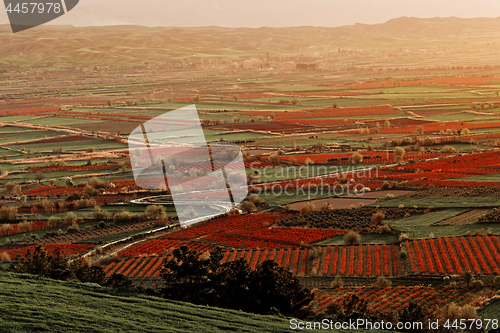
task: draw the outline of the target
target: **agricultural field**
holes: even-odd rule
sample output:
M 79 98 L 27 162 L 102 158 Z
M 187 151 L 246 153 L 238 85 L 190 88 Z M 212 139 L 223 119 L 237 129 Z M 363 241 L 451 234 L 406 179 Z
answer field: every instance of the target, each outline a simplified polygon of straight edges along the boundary
M 226 47 L 192 36 L 191 28 L 163 31 L 174 39 L 191 45 L 185 53 L 160 54 L 149 36 L 160 27 L 139 35 L 113 26 L 124 39 L 132 38 L 145 48 L 133 46 L 123 58 L 112 48 L 101 57 L 61 49 L 56 61 L 50 49 L 43 60 L 26 48 L 29 60 L 17 52 L 0 55 L 0 186 L 0 268 L 103 285 L 99 288 L 71 282 L 55 282 L 1 271 L 0 278 L 21 303 L 29 301 L 12 286 L 19 283 L 26 291 L 66 293 L 59 303 L 64 306 L 69 298 L 84 302 L 81 318 L 108 331 L 120 325 L 109 308 L 121 309 L 125 301 L 149 309 L 144 318 L 123 318 L 134 329 L 151 317 L 166 318 L 165 314 L 202 323 L 200 331 L 287 331 L 286 318 L 342 318 L 339 310 L 356 297 L 369 317 L 392 321 L 409 309 L 410 300 L 433 320 L 449 319 L 455 307 L 474 318 L 497 319 L 500 280 L 500 67 L 497 63 L 498 47 L 493 37 L 481 37 L 481 44 L 473 39 L 416 42 L 412 47 L 400 41 L 351 47 L 324 45 L 325 36 L 315 40 L 322 46 L 313 51 L 294 51 L 281 34 L 274 36 L 272 49 L 263 51 L 242 40 L 256 37 L 244 30 L 221 34 L 218 28 L 198 28 L 209 36 L 231 39 L 237 47 Z M 194 290 L 221 280 L 225 288 L 242 298 L 242 277 L 281 273 L 280 281 L 292 281 L 298 289 L 290 294 L 307 295 L 299 309 L 273 308 L 261 314 L 241 315 L 236 299 L 229 309 L 218 309 L 221 303 L 166 293 L 165 282 L 179 266 L 196 275 L 177 279 L 179 290 Z M 30 263 L 35 251 L 44 261 L 59 260 L 56 268 L 37 271 Z M 57 38 L 71 50 L 63 28 L 41 29 L 38 33 Z M 99 297 L 108 326 L 86 305 Z M 29 330 L 26 325 L 9 320 L 6 331 Z M 239 148 L 234 155 L 228 148 L 218 162 L 218 144 Z M 181 332 L 194 327 L 164 320 Z M 198 118 L 183 119 L 191 113 L 182 107 L 196 107 Z M 160 330 L 158 321 L 148 323 L 150 332 Z M 0 316 L 17 317 L 9 306 Z M 157 118 L 174 111 L 179 112 L 174 119 Z M 57 302 L 44 294 L 40 304 Z M 14 300 L 2 289 L 5 305 Z M 212 305 L 208 309 L 179 301 Z M 250 283 L 249 290 L 270 287 Z M 210 261 L 208 274 L 199 266 Z M 269 32 L 253 31 L 267 40 Z M 140 293 L 170 298 L 163 301 Z M 96 32 L 88 32 L 90 39 L 97 42 Z M 246 170 L 238 170 L 239 155 Z M 82 325 L 75 324 L 73 332 L 83 331 Z M 72 28 L 68 35 L 76 34 L 82 28 Z M 196 280 L 196 287 L 181 284 Z M 8 38 L 0 29 L 0 40 Z M 234 40 L 233 33 L 246 36 Z M 44 322 L 36 329 L 47 330 Z

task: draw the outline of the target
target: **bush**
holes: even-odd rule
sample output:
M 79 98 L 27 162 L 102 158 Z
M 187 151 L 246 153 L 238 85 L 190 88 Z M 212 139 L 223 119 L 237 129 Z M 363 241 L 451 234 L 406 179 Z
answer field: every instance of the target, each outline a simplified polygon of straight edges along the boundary
M 3 251 L 5 252 L 1 253 L 0 257 L 0 261 L 6 263 L 6 262 L 10 262 L 11 261 L 11 257 L 10 256 L 7 252 Z
M 379 227 L 379 232 L 382 234 L 390 234 L 392 231 L 390 227 L 386 225 L 383 225 Z
M 352 155 L 351 159 L 354 164 L 359 164 L 363 161 L 363 157 L 360 153 L 356 152 Z
M 456 152 L 455 148 L 454 148 L 450 146 L 447 145 L 441 149 L 441 152 L 444 153 L 454 153 Z
M 72 212 L 68 212 L 65 217 L 65 224 L 75 224 L 77 220 L 77 215 Z
M 257 209 L 254 203 L 246 200 L 239 204 L 239 209 L 244 213 L 250 214 L 251 213 L 255 212 Z
M 148 219 L 158 219 L 161 217 L 166 215 L 166 211 L 164 206 L 162 205 L 148 205 L 145 211 L 145 214 Z
M 361 235 L 358 233 L 352 230 L 349 231 L 349 232 L 345 234 L 344 238 L 344 242 L 346 245 L 350 245 L 357 244 L 359 243 L 361 239 Z
M 373 286 L 383 288 L 391 286 L 391 281 L 387 279 L 387 278 L 383 276 L 379 276 L 376 281 L 373 285 Z
M 313 203 L 309 202 L 308 201 L 300 210 L 300 214 L 303 215 L 307 214 L 316 210 L 316 206 Z
M 64 224 L 61 218 L 60 217 L 52 216 L 50 217 L 49 218 L 47 224 L 49 228 L 54 228 L 63 226 Z
M 371 221 L 375 224 L 378 225 L 385 219 L 385 214 L 381 211 L 379 211 L 375 213 L 372 215 Z
M 93 218 L 97 220 L 102 219 L 108 219 L 109 217 L 108 211 L 102 210 L 100 206 L 95 206 L 93 211 L 92 214 Z
M 17 219 L 17 207 L 10 207 L 2 206 L 0 209 L 0 222 L 3 223 L 7 222 L 14 221 Z
M 343 282 L 339 275 L 338 274 L 330 284 L 330 287 L 333 288 L 338 288 L 343 286 Z

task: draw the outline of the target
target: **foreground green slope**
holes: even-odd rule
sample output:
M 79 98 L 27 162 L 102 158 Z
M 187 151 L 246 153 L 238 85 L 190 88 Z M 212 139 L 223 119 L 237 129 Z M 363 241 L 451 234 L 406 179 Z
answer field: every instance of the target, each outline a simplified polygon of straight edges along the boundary
M 0 333 L 62 332 L 81 333 L 98 332 L 198 332 L 262 332 L 271 333 L 300 331 L 305 333 L 313 330 L 291 330 L 289 319 L 245 313 L 240 311 L 228 310 L 196 305 L 133 293 L 123 292 L 113 289 L 89 285 L 78 282 L 59 281 L 25 274 L 16 274 L 0 271 Z M 379 333 L 388 331 L 342 330 L 326 330 L 330 332 L 375 332 Z
M 0 314 L 1 332 L 73 332 L 228 332 L 289 332 L 289 324 L 287 320 L 276 317 L 255 315 L 241 312 L 193 305 L 139 294 L 123 293 L 112 289 L 87 285 L 77 282 L 64 282 L 22 274 L 17 275 L 1 272 L 0 277 L 0 300 L 2 307 Z

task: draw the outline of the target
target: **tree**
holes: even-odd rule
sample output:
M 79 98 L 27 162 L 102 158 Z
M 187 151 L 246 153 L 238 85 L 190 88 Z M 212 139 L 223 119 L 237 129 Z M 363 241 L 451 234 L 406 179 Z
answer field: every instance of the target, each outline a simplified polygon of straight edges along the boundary
M 35 180 L 37 180 L 40 184 L 41 182 L 45 177 L 45 175 L 43 173 L 39 172 L 38 171 L 35 175 Z
M 385 120 L 384 125 L 385 128 L 390 128 L 391 126 L 391 124 L 389 120 Z
M 237 309 L 249 312 L 264 314 L 268 313 L 273 308 L 286 315 L 297 315 L 301 309 L 309 304 L 312 299 L 311 291 L 300 286 L 299 280 L 290 272 L 280 267 L 273 260 L 267 260 L 260 264 L 252 271 L 244 258 L 220 264 L 223 258 L 222 250 L 218 248 L 200 259 L 200 253 L 185 246 L 181 246 L 170 253 L 174 256 L 170 261 L 165 257 L 159 275 L 164 279 L 165 284 L 161 291 L 162 295 L 166 298 L 219 307 Z
M 314 151 L 318 152 L 322 152 L 324 149 L 324 147 L 323 143 L 320 142 L 316 143 L 313 147 Z
M 470 287 L 471 284 L 474 280 L 474 275 L 471 271 L 467 271 L 463 273 L 462 272 L 461 279 L 462 280 L 466 283 L 467 287 Z
M 424 134 L 424 127 L 422 125 L 419 125 L 418 127 L 417 125 L 416 132 L 419 136 L 420 135 Z
M 361 239 L 361 235 L 355 231 L 350 229 L 344 237 L 344 244 L 349 245 L 358 244 Z
M 0 222 L 6 223 L 5 222 L 15 221 L 17 218 L 17 214 L 18 210 L 17 207 L 10 207 L 2 206 L 0 209 Z
M 421 306 L 420 304 L 411 301 L 408 305 L 399 311 L 398 316 L 398 321 L 401 322 L 412 323 L 423 322 L 427 322 L 427 319 L 431 319 L 432 315 L 428 309 Z M 425 328 L 425 324 L 423 329 L 415 329 L 415 327 L 411 327 L 410 329 L 401 328 L 402 332 L 427 332 L 429 331 Z
M 65 224 L 71 225 L 75 223 L 76 223 L 77 219 L 77 215 L 72 212 L 68 212 L 65 217 L 64 222 L 65 220 Z
M 148 205 L 146 208 L 145 213 L 146 217 L 150 219 L 158 219 L 166 215 L 166 211 L 164 206 L 162 205 Z
M 86 150 L 87 153 L 93 153 L 95 150 L 95 148 L 93 147 L 88 147 Z
M 303 215 L 307 214 L 316 210 L 316 206 L 311 202 L 307 202 L 300 210 L 300 214 Z
M 351 159 L 353 163 L 354 164 L 360 164 L 363 160 L 363 156 L 358 152 L 354 152 L 352 156 L 351 155 Z
M 242 212 L 245 213 L 249 214 L 256 211 L 257 209 L 254 203 L 245 200 L 239 204 L 239 207 Z
M 352 245 L 357 244 L 359 243 L 361 239 L 361 235 L 358 233 L 352 230 L 345 234 L 344 239 L 344 243 L 347 245 Z
M 396 147 L 395 146 L 394 151 L 395 156 L 402 156 L 400 157 L 404 156 L 405 152 L 405 149 L 402 147 Z
M 111 101 L 113 100 L 107 100 L 107 103 L 108 107 L 111 107 L 113 102 Z
M 66 186 L 70 187 L 74 187 L 76 185 L 73 182 L 72 178 L 71 177 L 67 177 L 66 176 L 65 181 Z
M 391 281 L 386 278 L 383 276 L 378 276 L 376 282 L 375 281 L 374 286 L 378 287 L 383 288 L 390 286 L 391 286 Z
M 463 128 L 460 133 L 460 135 L 468 135 L 470 134 L 470 130 L 467 128 Z
M 381 211 L 375 212 L 377 213 L 372 214 L 371 220 L 375 225 L 379 225 L 385 218 L 385 214 Z
M 90 197 L 96 195 L 97 193 L 97 192 L 94 187 L 88 184 L 87 184 L 83 190 L 83 192 L 86 196 Z
M 279 164 L 279 157 L 276 153 L 269 155 L 269 163 L 274 164 Z

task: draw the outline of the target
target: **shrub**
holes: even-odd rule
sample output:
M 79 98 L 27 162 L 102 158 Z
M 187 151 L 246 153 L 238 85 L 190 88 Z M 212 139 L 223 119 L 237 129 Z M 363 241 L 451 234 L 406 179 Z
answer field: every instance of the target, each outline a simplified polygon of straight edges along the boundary
M 382 234 L 390 234 L 392 230 L 391 229 L 390 227 L 386 225 L 383 225 L 379 227 L 379 232 Z
M 100 219 L 108 219 L 109 217 L 108 211 L 102 210 L 100 206 L 95 206 L 93 211 L 92 214 L 93 218 L 97 220 Z
M 308 201 L 300 210 L 300 214 L 303 215 L 307 214 L 316 210 L 316 206 L 313 203 L 309 202 Z
M 344 242 L 346 245 L 350 245 L 357 244 L 359 243 L 361 239 L 361 235 L 358 233 L 352 230 L 349 231 L 349 232 L 345 234 L 344 238 Z
M 339 275 L 338 274 L 330 284 L 330 287 L 333 288 L 338 288 L 343 286 L 343 282 Z
M 29 222 L 25 221 L 24 222 L 20 222 L 18 225 L 18 232 L 21 233 L 28 232 L 33 230 L 33 226 L 34 226 L 33 222 Z
M 252 194 L 250 195 L 248 200 L 254 204 L 255 205 L 261 204 L 262 202 L 262 201 L 258 195 L 256 194 Z
M 363 157 L 360 153 L 356 152 L 352 155 L 351 159 L 354 164 L 359 164 L 363 161 Z
M 382 211 L 378 211 L 372 215 L 371 220 L 374 224 L 378 225 L 379 224 L 385 219 L 385 215 Z
M 80 229 L 77 223 L 73 223 L 67 230 L 67 232 L 68 234 L 73 233 L 79 232 L 80 230 Z
M 63 226 L 64 223 L 60 217 L 52 216 L 50 217 L 49 218 L 47 224 L 49 228 L 54 228 Z
M 383 276 L 379 276 L 376 281 L 373 285 L 373 286 L 383 288 L 391 286 L 391 281 L 387 279 L 387 278 Z
M 84 189 L 83 192 L 85 195 L 89 197 L 97 195 L 98 192 L 96 191 L 94 187 L 88 184 L 87 184 Z
M 6 263 L 6 262 L 10 262 L 11 260 L 10 255 L 6 252 L 4 251 L 0 256 L 0 261 Z
M 5 223 L 5 222 L 14 221 L 17 219 L 17 207 L 10 207 L 2 206 L 0 209 L 0 222 Z
M 133 214 L 126 210 L 125 210 L 120 213 L 115 214 L 113 217 L 113 223 L 116 225 L 126 224 L 132 222 L 133 216 Z
M 450 146 L 447 145 L 441 149 L 441 152 L 444 153 L 454 153 L 456 152 L 455 148 L 454 148 Z
M 96 189 L 105 187 L 104 183 L 96 177 L 93 177 L 91 180 L 90 184 L 93 188 L 97 188 Z
M 245 213 L 249 214 L 255 212 L 257 209 L 254 203 L 246 200 L 239 204 L 239 207 L 242 212 Z
M 148 205 L 145 211 L 145 214 L 148 219 L 158 219 L 161 217 L 166 215 L 165 207 L 162 205 Z
M 72 212 L 68 212 L 65 217 L 65 224 L 75 224 L 77 220 L 77 215 Z

